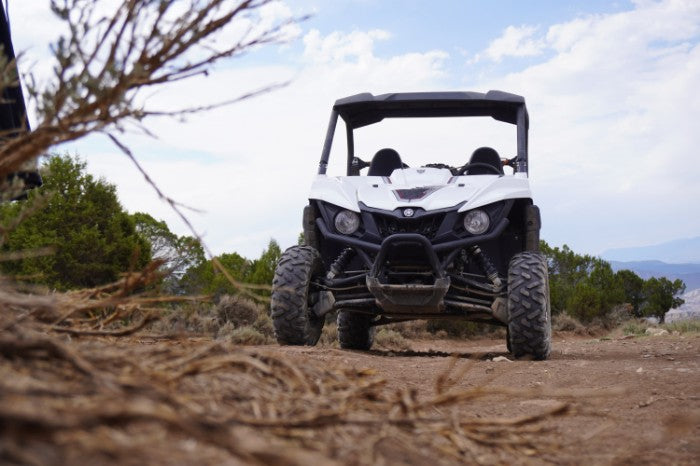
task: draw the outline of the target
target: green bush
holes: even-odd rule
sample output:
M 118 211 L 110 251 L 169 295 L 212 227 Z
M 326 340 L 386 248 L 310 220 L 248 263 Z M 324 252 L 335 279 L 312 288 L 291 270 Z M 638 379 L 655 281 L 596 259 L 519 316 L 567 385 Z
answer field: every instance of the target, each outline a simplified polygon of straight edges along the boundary
M 683 300 L 677 297 L 686 288 L 681 280 L 671 281 L 665 278 L 652 278 L 645 281 L 630 270 L 613 271 L 609 263 L 595 256 L 575 254 L 566 244 L 562 248 L 550 247 L 546 242 L 541 241 L 541 250 L 547 259 L 549 271 L 551 309 L 554 315 L 564 312 L 586 324 L 590 324 L 595 321 L 606 327 L 613 324 L 609 314 L 625 302 L 631 306 L 631 314 L 638 317 L 651 316 L 663 319 L 665 312 L 682 304 Z
M 21 252 L 50 247 L 54 253 L 37 257 L 27 256 L 19 260 L 0 262 L 0 270 L 6 274 L 31 277 L 30 282 L 46 285 L 57 290 L 92 287 L 116 281 L 122 273 L 141 268 L 150 261 L 150 244 L 137 233 L 134 220 L 123 208 L 117 198 L 115 186 L 86 173 L 86 162 L 66 155 L 52 155 L 40 168 L 45 185 L 30 192 L 27 200 L 0 205 L 0 223 L 6 227 L 25 215 L 21 222 L 0 241 L 2 252 Z M 33 211 L 31 215 L 25 216 L 29 211 Z
M 259 258 L 252 261 L 234 252 L 221 254 L 215 258 L 227 271 L 233 279 L 241 283 L 270 286 L 273 278 L 275 267 L 281 255 L 280 247 L 275 240 L 271 240 Z M 231 295 L 238 294 L 240 290 L 215 266 L 212 260 L 206 260 L 191 267 L 184 273 L 180 285 L 184 292 L 194 294 L 211 294 L 218 297 L 227 294 Z M 260 296 L 269 296 L 269 290 L 255 290 Z

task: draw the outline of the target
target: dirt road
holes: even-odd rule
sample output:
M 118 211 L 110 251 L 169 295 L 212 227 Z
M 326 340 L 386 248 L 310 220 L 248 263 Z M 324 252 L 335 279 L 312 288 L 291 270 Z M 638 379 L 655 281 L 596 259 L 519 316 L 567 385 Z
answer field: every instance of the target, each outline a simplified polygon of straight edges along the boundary
M 0 464 L 191 464 L 378 465 L 529 464 L 700 464 L 700 334 L 601 339 L 557 335 L 550 361 L 510 361 L 503 341 L 412 341 L 410 350 L 358 352 L 325 347 L 236 346 L 229 342 L 202 337 L 159 338 L 139 335 L 123 338 L 58 335 L 31 327 L 27 321 L 16 321 L 0 337 Z
M 552 358 L 543 362 L 498 360 L 509 356 L 503 343 L 491 340 L 462 342 L 448 340 L 412 342 L 412 351 L 375 351 L 368 353 L 345 351 L 335 349 L 291 347 L 273 349 L 298 361 L 339 362 L 361 368 L 370 367 L 386 378 L 390 389 L 412 388 L 425 396 L 434 390 L 434 381 L 451 363 L 451 353 L 459 358 L 451 373 L 465 372 L 456 385 L 466 387 L 506 387 L 532 389 L 532 393 L 507 402 L 500 400 L 476 400 L 464 409 L 464 416 L 505 417 L 530 413 L 569 398 L 551 395 L 574 393 L 574 408 L 581 411 L 574 416 L 553 419 L 547 423 L 554 430 L 549 434 L 560 446 L 556 453 L 544 458 L 530 460 L 568 464 L 700 464 L 700 335 L 691 335 L 603 339 L 560 336 L 556 338 Z

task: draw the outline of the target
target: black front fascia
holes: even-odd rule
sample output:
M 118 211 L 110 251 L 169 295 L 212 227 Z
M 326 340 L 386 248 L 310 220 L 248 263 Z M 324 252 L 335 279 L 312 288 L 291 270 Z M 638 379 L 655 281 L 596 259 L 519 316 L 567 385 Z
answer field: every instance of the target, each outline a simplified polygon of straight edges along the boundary
M 508 224 L 507 217 L 515 200 L 507 200 L 479 207 L 489 215 L 492 224 L 485 234 L 474 236 L 465 231 L 462 222 L 465 212 L 458 212 L 463 203 L 451 208 L 429 211 L 415 207 L 411 207 L 414 213 L 410 218 L 404 215 L 405 207 L 389 211 L 372 208 L 360 203 L 361 226 L 353 235 L 345 235 L 336 231 L 334 225 L 335 216 L 344 208 L 316 200 L 320 216 L 316 221 L 320 232 L 325 239 L 343 245 L 352 246 L 373 254 L 380 250 L 382 241 L 395 234 L 420 234 L 426 237 L 436 252 L 447 253 L 453 250 L 493 239 L 499 236 Z

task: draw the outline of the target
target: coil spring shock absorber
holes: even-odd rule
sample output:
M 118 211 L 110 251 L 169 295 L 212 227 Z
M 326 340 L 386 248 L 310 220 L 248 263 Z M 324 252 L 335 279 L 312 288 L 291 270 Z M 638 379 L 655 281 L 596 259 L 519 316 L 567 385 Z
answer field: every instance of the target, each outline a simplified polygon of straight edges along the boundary
M 484 272 L 488 278 L 495 286 L 500 288 L 502 286 L 502 282 L 495 267 L 489 259 L 489 258 L 484 255 L 482 251 L 478 245 L 475 245 L 468 249 L 470 253 L 474 258 L 479 266 Z
M 354 255 L 354 249 L 350 248 L 345 248 L 339 255 L 331 265 L 328 272 L 327 277 L 329 279 L 333 279 L 337 275 L 342 272 Z

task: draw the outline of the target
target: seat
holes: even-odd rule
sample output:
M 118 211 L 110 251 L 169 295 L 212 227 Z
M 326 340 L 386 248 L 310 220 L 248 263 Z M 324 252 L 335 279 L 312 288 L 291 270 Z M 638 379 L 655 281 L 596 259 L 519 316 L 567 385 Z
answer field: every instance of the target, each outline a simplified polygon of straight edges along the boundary
M 382 176 L 389 177 L 395 169 L 400 169 L 404 166 L 398 153 L 398 152 L 390 148 L 385 148 L 378 151 L 371 160 L 367 176 Z
M 475 150 L 470 157 L 469 164 L 486 164 L 494 167 L 502 176 L 504 173 L 502 162 L 498 153 L 495 149 L 488 147 L 480 147 Z M 473 167 L 468 167 L 464 174 L 467 175 L 481 175 L 488 174 L 495 175 L 497 172 L 486 167 L 482 166 L 475 166 Z

